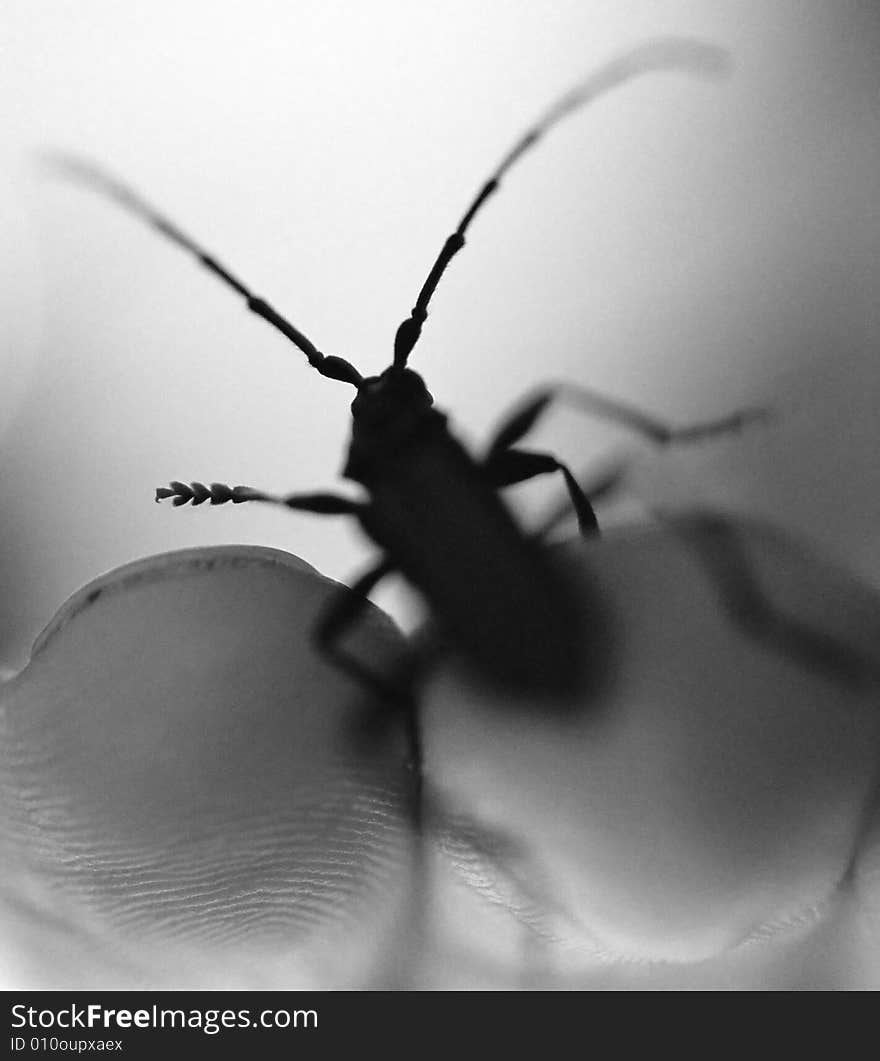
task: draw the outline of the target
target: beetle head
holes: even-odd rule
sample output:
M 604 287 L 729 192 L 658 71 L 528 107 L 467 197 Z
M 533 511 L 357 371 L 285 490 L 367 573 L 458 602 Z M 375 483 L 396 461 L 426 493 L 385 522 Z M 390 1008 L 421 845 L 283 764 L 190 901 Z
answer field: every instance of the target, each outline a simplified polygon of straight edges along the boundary
M 351 406 L 352 415 L 357 422 L 368 427 L 378 427 L 411 421 L 433 405 L 433 399 L 420 375 L 408 368 L 399 368 L 392 366 L 384 371 L 381 375 L 364 379 L 358 388 L 358 393 Z

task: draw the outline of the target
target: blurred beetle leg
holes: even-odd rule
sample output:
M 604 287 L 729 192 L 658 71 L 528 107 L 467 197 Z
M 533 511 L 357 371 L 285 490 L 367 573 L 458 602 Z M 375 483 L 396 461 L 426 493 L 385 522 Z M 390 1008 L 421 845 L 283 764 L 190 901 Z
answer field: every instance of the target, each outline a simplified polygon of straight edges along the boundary
M 768 645 L 800 666 L 822 673 L 843 684 L 858 687 L 878 681 L 880 674 L 877 661 L 828 630 L 820 629 L 779 609 L 766 593 L 749 561 L 742 537 L 731 519 L 717 513 L 697 512 L 666 518 L 665 525 L 689 546 L 714 584 L 725 612 L 739 629 L 752 639 Z
M 617 459 L 597 471 L 590 477 L 582 477 L 576 484 L 581 495 L 585 497 L 592 508 L 616 494 L 621 490 L 628 470 L 626 461 Z M 572 497 L 570 489 L 568 495 L 553 507 L 541 522 L 538 534 L 542 538 L 548 536 L 569 517 L 572 511 Z
M 501 488 L 528 481 L 540 475 L 559 472 L 563 475 L 570 504 L 576 514 L 581 535 L 585 537 L 598 533 L 598 525 L 594 511 L 589 499 L 567 466 L 550 454 L 514 448 L 509 448 L 492 452 L 484 463 L 483 468 L 494 487 Z

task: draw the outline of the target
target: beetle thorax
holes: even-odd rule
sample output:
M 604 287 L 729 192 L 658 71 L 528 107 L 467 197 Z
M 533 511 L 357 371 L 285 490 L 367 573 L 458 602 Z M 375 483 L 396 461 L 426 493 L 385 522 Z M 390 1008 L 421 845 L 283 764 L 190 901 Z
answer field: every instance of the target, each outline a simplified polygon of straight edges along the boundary
M 351 406 L 353 420 L 351 445 L 343 474 L 368 486 L 378 472 L 381 476 L 383 468 L 404 456 L 410 457 L 419 450 L 419 441 L 433 431 L 445 431 L 446 417 L 433 408 L 433 398 L 419 375 L 409 369 L 391 367 L 379 376 L 364 379 Z

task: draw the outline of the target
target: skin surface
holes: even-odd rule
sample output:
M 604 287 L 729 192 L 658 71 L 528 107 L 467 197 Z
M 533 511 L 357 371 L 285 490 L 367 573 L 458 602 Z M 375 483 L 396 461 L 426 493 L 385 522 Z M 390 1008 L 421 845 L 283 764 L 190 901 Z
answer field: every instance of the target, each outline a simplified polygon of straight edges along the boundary
M 779 610 L 863 654 L 865 675 L 808 666 L 734 624 L 685 527 L 632 532 L 564 550 L 574 573 L 589 573 L 608 605 L 609 626 L 603 633 L 616 659 L 613 680 L 588 709 L 567 715 L 554 707 L 503 703 L 450 668 L 429 691 L 423 717 L 427 764 L 441 820 L 449 823 L 447 849 L 460 874 L 490 899 L 516 909 L 524 926 L 519 935 L 523 982 L 546 987 L 716 987 L 877 986 L 878 980 L 876 841 L 872 835 L 880 750 L 880 717 L 876 666 L 880 644 L 880 607 L 874 593 L 762 526 L 739 525 L 736 533 L 768 599 Z
M 408 826 L 412 778 L 401 728 L 370 740 L 357 724 L 364 711 L 363 696 L 314 654 L 308 638 L 319 611 L 339 588 L 297 559 L 273 550 L 233 547 L 166 554 L 118 570 L 82 590 L 66 604 L 38 640 L 29 667 L 4 689 L 2 771 L 5 923 L 10 982 L 23 986 L 275 986 L 295 982 L 329 986 L 395 978 L 386 950 L 407 907 L 413 840 Z M 402 638 L 375 608 L 353 646 L 378 663 L 402 650 Z
M 766 527 L 735 521 L 736 542 L 772 607 L 825 638 L 792 655 L 735 623 L 702 556 L 712 535 L 689 524 L 645 528 L 557 549 L 573 580 L 601 593 L 608 622 L 600 632 L 614 664 L 600 693 L 573 705 L 502 700 L 449 660 L 427 682 L 421 699 L 428 829 L 421 845 L 413 830 L 410 749 L 399 718 L 368 734 L 364 695 L 314 654 L 307 634 L 336 585 L 288 554 L 249 547 L 222 547 L 154 557 L 107 574 L 68 601 L 36 644 L 30 664 L 3 688 L 0 718 L 0 920 L 5 986 L 20 988 L 342 987 L 551 988 L 859 988 L 880 986 L 880 836 L 876 804 L 880 743 L 880 599 L 858 581 Z M 373 663 L 389 663 L 404 640 L 374 608 L 352 645 Z M 846 645 L 821 668 L 809 659 L 816 645 Z

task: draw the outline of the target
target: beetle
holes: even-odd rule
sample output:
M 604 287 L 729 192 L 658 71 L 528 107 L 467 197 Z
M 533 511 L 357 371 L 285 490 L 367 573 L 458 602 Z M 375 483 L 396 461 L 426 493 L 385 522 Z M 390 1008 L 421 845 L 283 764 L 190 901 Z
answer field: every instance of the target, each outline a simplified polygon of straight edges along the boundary
M 366 489 L 364 502 L 332 493 L 296 493 L 278 497 L 250 487 L 175 481 L 157 490 L 156 501 L 171 499 L 174 505 L 267 502 L 310 513 L 355 517 L 384 557 L 338 597 L 319 623 L 314 636 L 320 650 L 361 681 L 387 694 L 383 679 L 341 649 L 341 639 L 365 608 L 369 593 L 384 576 L 399 572 L 426 598 L 442 637 L 460 651 L 477 676 L 521 696 L 537 693 L 566 701 L 604 681 L 610 656 L 602 601 L 577 593 L 538 538 L 523 532 L 497 494 L 500 489 L 549 473 L 560 473 L 583 535 L 596 534 L 598 524 L 588 491 L 555 455 L 523 448 L 519 444 L 554 401 L 567 401 L 633 429 L 657 444 L 700 441 L 740 428 L 761 412 L 747 409 L 715 421 L 676 430 L 634 408 L 572 384 L 542 387 L 504 419 L 481 460 L 470 455 L 449 429 L 446 415 L 437 409 L 422 377 L 408 363 L 421 334 L 432 296 L 451 261 L 464 246 L 469 227 L 510 170 L 559 121 L 604 93 L 648 72 L 675 71 L 704 76 L 720 76 L 727 68 L 727 53 L 716 46 L 692 39 L 672 38 L 645 42 L 597 69 L 554 102 L 514 144 L 482 186 L 436 258 L 408 317 L 396 328 L 392 364 L 378 376 L 364 377 L 348 359 L 322 353 L 309 338 L 167 217 L 129 187 L 88 162 L 56 155 L 54 166 L 109 197 L 183 249 L 243 299 L 248 309 L 285 335 L 321 376 L 354 387 L 351 439 L 342 475 Z M 601 488 L 614 486 L 613 475 Z

